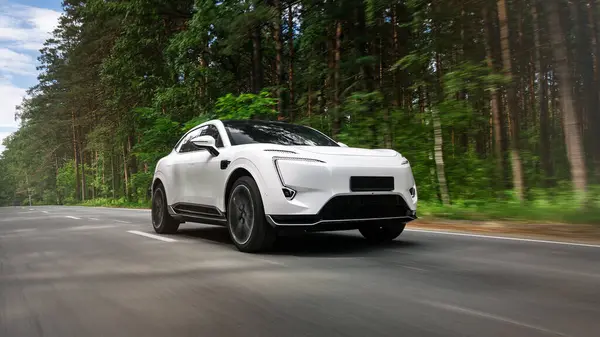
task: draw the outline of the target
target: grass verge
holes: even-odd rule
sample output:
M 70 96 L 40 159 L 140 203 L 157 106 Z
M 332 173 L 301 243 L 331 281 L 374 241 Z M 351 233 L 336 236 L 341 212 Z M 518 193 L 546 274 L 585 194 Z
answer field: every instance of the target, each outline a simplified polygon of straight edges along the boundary
M 523 204 L 511 202 L 493 202 L 479 203 L 457 202 L 449 206 L 444 206 L 438 203 L 420 202 L 418 208 L 418 213 L 420 217 L 429 218 L 436 218 L 456 220 L 487 221 L 493 220 L 497 221 L 520 222 L 528 222 L 561 224 L 595 224 L 600 225 L 600 208 L 592 207 L 581 208 L 577 203 L 569 204 L 547 204 L 532 202 Z
M 150 201 L 129 201 L 123 198 L 119 199 L 99 198 L 97 199 L 87 200 L 83 202 L 75 204 L 73 204 L 78 206 L 99 207 L 106 207 L 123 208 L 146 209 L 150 208 L 151 204 Z

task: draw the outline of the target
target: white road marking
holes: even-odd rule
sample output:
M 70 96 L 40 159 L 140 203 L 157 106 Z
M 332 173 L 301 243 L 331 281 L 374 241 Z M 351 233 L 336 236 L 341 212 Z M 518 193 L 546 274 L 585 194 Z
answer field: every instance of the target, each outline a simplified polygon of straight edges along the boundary
M 89 220 L 97 221 L 100 219 L 94 218 L 89 218 Z
M 538 326 L 518 321 L 508 318 L 481 311 L 466 308 L 448 304 L 437 302 L 424 300 L 419 302 L 441 309 L 452 311 L 469 315 L 476 316 L 489 319 L 511 324 L 538 331 L 560 336 L 567 336 L 563 334 L 555 331 L 554 331 Z
M 49 212 L 47 211 L 41 211 L 42 213 L 49 214 Z
M 124 221 L 118 220 L 114 220 L 114 221 L 119 223 L 130 224 L 131 222 Z
M 29 209 L 29 211 L 34 211 L 34 209 Z
M 16 233 L 19 233 L 35 231 L 38 229 L 36 228 L 28 228 L 26 229 L 21 229 L 15 230 L 12 232 Z
M 257 261 L 259 261 L 274 265 L 285 266 L 287 265 L 284 263 L 271 260 L 263 258 L 255 257 L 250 257 L 250 259 Z
M 64 216 L 67 218 L 78 220 L 82 219 L 77 217 L 72 216 Z
M 97 225 L 99 226 L 83 225 L 85 226 L 80 226 L 67 228 L 67 230 L 83 230 L 100 229 L 113 228 L 118 226 L 112 225 Z
M 553 244 L 560 245 L 575 246 L 593 248 L 600 248 L 600 245 L 594 244 L 589 244 L 569 242 L 548 240 L 532 239 L 509 237 L 497 236 L 476 234 L 460 233 L 456 232 L 442 231 L 431 230 L 409 229 L 405 229 L 405 231 L 412 232 L 426 233 L 435 234 L 445 235 L 462 236 L 469 237 L 490 239 L 515 241 L 537 243 Z
M 176 242 L 177 240 L 169 238 L 151 234 L 139 231 L 131 230 L 132 231 L 128 231 L 128 233 L 134 234 L 150 238 L 166 242 Z

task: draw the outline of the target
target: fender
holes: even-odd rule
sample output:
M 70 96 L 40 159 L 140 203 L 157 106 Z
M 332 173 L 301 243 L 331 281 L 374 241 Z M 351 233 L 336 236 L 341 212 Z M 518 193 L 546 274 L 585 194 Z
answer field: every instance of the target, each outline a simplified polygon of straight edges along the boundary
M 168 205 L 172 204 L 169 202 L 170 194 L 170 188 L 168 183 L 167 185 L 167 181 L 166 177 L 162 171 L 158 170 L 157 170 L 154 175 L 152 182 L 151 188 L 153 187 L 156 181 L 156 180 L 160 180 L 164 186 L 166 195 L 167 203 Z
M 245 157 L 241 157 L 236 159 L 232 161 L 227 170 L 227 177 L 224 184 L 222 193 L 218 197 L 216 201 L 217 206 L 220 210 L 225 211 L 225 198 L 226 188 L 232 173 L 238 168 L 242 168 L 248 171 L 252 176 L 256 182 L 259 188 L 261 195 L 263 199 L 268 195 L 268 188 L 264 178 L 255 164 Z

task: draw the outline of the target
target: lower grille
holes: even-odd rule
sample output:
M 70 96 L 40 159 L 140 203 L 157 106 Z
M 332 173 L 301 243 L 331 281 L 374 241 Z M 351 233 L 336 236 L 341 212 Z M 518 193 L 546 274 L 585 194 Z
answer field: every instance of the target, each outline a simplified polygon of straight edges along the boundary
M 331 199 L 323 208 L 320 212 L 321 219 L 326 220 L 365 219 L 372 218 L 385 218 L 406 216 L 409 209 L 406 203 L 402 197 L 398 195 L 350 195 L 348 196 L 338 196 Z

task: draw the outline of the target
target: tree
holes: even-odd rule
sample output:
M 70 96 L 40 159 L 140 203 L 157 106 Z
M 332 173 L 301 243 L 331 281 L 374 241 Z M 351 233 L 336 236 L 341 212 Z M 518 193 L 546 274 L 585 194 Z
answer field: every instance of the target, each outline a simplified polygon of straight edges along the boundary
M 560 101 L 562 109 L 562 121 L 563 125 L 565 142 L 567 150 L 567 156 L 569 160 L 572 183 L 574 188 L 581 193 L 585 193 L 587 188 L 587 173 L 584 155 L 581 132 L 581 124 L 575 109 L 572 94 L 573 85 L 571 81 L 571 72 L 569 68 L 569 64 L 564 32 L 560 23 L 559 5 L 558 0 L 550 0 L 546 5 L 547 14 L 549 21 L 550 33 L 555 64 L 560 86 Z

